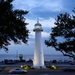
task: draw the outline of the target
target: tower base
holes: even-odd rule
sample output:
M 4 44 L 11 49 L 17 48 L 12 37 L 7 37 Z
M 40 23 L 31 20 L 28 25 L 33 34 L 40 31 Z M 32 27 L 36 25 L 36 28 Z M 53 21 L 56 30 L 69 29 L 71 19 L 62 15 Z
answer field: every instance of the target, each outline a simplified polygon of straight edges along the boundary
M 43 67 L 43 69 L 47 67 L 44 66 L 33 66 L 33 68 L 42 69 Z

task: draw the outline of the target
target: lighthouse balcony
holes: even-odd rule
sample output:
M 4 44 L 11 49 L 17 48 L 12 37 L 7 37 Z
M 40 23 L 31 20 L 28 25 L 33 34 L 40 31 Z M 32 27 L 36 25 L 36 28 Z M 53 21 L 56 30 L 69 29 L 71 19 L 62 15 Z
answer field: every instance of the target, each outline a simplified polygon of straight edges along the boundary
M 34 28 L 33 31 L 43 31 L 43 29 L 41 28 Z

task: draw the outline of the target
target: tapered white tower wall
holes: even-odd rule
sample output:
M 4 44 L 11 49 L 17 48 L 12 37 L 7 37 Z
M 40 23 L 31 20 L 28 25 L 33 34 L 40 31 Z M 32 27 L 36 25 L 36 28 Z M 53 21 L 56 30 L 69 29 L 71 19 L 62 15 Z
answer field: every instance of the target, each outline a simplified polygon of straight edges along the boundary
M 40 67 L 44 68 L 44 57 L 43 52 L 42 41 L 41 32 L 43 31 L 42 26 L 37 20 L 37 24 L 36 22 L 35 27 L 33 31 L 35 32 L 35 42 L 34 55 L 33 66 L 36 68 L 40 68 Z

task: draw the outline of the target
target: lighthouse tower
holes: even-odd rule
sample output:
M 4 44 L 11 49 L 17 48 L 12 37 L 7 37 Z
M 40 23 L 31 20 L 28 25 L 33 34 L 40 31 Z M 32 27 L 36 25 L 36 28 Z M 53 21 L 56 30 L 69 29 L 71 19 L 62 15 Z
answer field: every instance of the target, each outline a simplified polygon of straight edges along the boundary
M 44 64 L 44 57 L 43 52 L 42 43 L 41 32 L 43 31 L 42 26 L 39 22 L 38 20 L 34 27 L 33 31 L 35 32 L 35 42 L 34 55 L 33 66 L 36 68 L 40 68 L 40 67 L 44 68 L 45 67 Z

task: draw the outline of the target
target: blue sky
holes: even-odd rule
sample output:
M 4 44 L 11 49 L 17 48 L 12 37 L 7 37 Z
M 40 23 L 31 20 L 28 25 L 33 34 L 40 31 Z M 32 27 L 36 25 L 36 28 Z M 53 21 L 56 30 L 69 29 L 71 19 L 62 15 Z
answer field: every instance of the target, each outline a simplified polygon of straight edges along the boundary
M 49 38 L 49 36 L 51 32 L 51 27 L 52 27 L 56 26 L 54 25 L 55 19 L 59 13 L 62 13 L 67 12 L 71 14 L 73 9 L 75 6 L 75 0 L 14 0 L 13 3 L 13 8 L 16 9 L 28 10 L 29 12 L 26 16 L 25 14 L 26 20 L 26 22 L 30 24 L 26 27 L 28 28 L 30 32 L 28 41 L 28 45 L 23 44 L 21 45 L 14 45 L 13 41 L 12 44 L 8 47 L 9 49 L 8 54 L 16 54 L 18 50 L 19 55 L 20 54 L 33 54 L 34 52 L 34 45 L 35 33 L 33 31 L 34 26 L 37 21 L 38 17 L 39 19 L 39 21 L 42 25 L 44 31 L 42 33 L 42 42 L 44 54 L 61 54 L 61 53 L 57 51 L 53 48 L 52 47 L 48 47 L 44 44 L 44 40 Z M 3 49 L 2 51 L 1 49 L 0 54 L 4 54 L 2 53 L 6 54 L 6 53 Z

